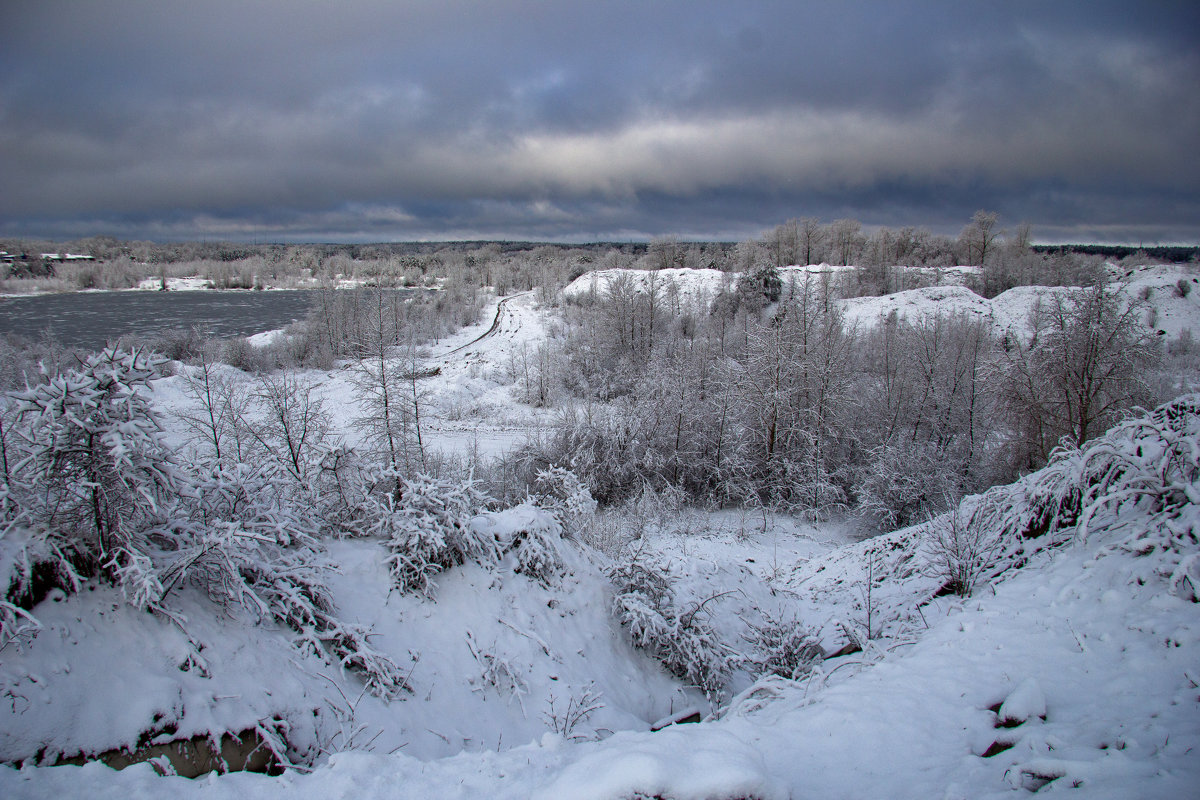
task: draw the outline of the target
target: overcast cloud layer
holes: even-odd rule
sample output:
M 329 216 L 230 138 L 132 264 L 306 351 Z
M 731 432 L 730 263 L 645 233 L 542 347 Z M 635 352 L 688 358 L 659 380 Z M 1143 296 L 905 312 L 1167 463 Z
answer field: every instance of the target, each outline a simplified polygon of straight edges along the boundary
M 1031 222 L 1038 240 L 1200 243 L 1200 5 L 1193 2 L 638 2 L 304 2 L 127 2 L 38 0 L 0 4 L 0 234 L 64 238 L 110 233 L 121 238 L 356 241 L 443 239 L 623 240 L 670 234 L 688 238 L 743 239 L 792 217 L 854 217 L 869 225 L 915 225 L 954 234 L 979 207 L 999 212 L 1002 223 Z

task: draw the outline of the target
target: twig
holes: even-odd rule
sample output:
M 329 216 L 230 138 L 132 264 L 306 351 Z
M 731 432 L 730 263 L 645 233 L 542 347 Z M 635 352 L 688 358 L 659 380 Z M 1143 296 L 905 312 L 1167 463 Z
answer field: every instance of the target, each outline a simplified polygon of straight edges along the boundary
M 552 656 L 551 652 L 546 642 L 539 637 L 524 631 L 501 618 L 497 620 L 503 625 L 509 628 L 520 635 L 525 637 L 538 644 L 541 648 L 546 656 Z

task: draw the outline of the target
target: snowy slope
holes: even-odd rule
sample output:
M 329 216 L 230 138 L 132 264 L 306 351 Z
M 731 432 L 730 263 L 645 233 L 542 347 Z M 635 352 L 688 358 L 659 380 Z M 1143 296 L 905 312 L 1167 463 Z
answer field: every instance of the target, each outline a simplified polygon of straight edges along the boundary
M 627 280 L 635 291 L 647 292 L 653 280 L 658 292 L 675 294 L 681 303 L 690 304 L 710 302 L 723 288 L 733 288 L 737 275 L 711 269 L 672 268 L 655 271 L 616 268 L 589 272 L 575 279 L 562 290 L 563 298 L 570 300 L 579 300 L 591 295 L 602 296 L 614 281 Z
M 0 793 L 7 798 L 60 797 L 480 797 L 860 798 L 1009 797 L 1016 791 L 1081 789 L 1088 798 L 1191 797 L 1200 778 L 1200 396 L 1192 396 L 1125 425 L 1078 453 L 1066 452 L 1046 470 L 967 502 L 966 510 L 985 508 L 1006 532 L 990 583 L 972 599 L 929 598 L 937 581 L 911 532 L 813 556 L 782 585 L 770 579 L 779 597 L 808 595 L 836 615 L 862 613 L 849 601 L 864 565 L 892 553 L 894 592 L 876 600 L 890 611 L 922 605 L 920 630 L 871 642 L 865 652 L 828 660 L 803 682 L 766 678 L 740 696 L 717 720 L 650 732 L 624 731 L 599 741 L 569 743 L 554 733 L 501 753 L 488 742 L 453 757 L 426 762 L 404 752 L 340 753 L 308 775 L 232 775 L 192 781 L 157 777 L 147 764 L 116 773 L 100 765 L 0 771 Z M 477 604 L 511 624 L 532 652 L 551 628 L 535 621 L 551 615 L 532 604 L 510 613 L 506 593 L 481 591 L 487 576 L 465 571 L 439 588 L 449 605 L 461 611 Z M 726 544 L 686 541 L 662 547 L 680 561 L 692 556 L 694 577 L 739 567 L 705 560 Z M 767 579 L 759 562 L 768 540 L 744 528 L 735 531 L 757 558 L 744 574 Z M 809 531 L 793 530 L 785 547 L 799 557 Z M 351 581 L 369 572 L 342 553 Z M 1056 517 L 1063 527 L 1042 532 L 1041 523 Z M 581 608 L 595 602 L 575 588 Z M 37 677 L 52 674 L 53 659 Z
M 907 290 L 877 297 L 858 297 L 838 301 L 847 325 L 863 330 L 874 326 L 894 313 L 901 320 L 917 324 L 924 318 L 942 313 L 962 314 L 970 318 L 993 319 L 993 303 L 962 286 L 939 286 Z
M 341 618 L 372 628 L 372 645 L 406 668 L 412 693 L 390 703 L 363 692 L 356 679 L 290 646 L 290 633 L 273 623 L 226 617 L 195 590 L 181 599 L 188 635 L 170 623 L 126 605 L 118 591 L 102 584 L 67 598 L 58 593 L 34 609 L 44 628 L 31 644 L 4 650 L 0 679 L 7 700 L 0 708 L 0 761 L 47 760 L 135 745 L 144 730 L 166 730 L 164 741 L 212 733 L 252 729 L 265 718 L 280 717 L 287 723 L 289 740 L 298 747 L 349 747 L 352 729 L 359 747 L 370 739 L 375 750 L 432 758 L 470 750 L 509 748 L 545 734 L 552 703 L 562 706 L 590 691 L 601 706 L 573 734 L 593 737 L 597 731 L 644 729 L 676 707 L 694 703 L 660 667 L 635 650 L 610 622 L 611 587 L 587 554 L 565 547 L 571 572 L 559 585 L 547 586 L 507 570 L 468 565 L 439 576 L 435 601 L 396 592 L 384 561 L 387 554 L 379 541 L 367 539 L 331 542 L 329 559 L 336 570 L 328 582 Z M 353 725 L 338 716 L 354 707 Z M 198 661 L 187 637 L 201 646 Z

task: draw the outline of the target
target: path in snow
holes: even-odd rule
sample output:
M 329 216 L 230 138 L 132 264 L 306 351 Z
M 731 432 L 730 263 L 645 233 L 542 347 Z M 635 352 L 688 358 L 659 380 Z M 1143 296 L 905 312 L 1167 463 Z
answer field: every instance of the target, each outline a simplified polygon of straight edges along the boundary
M 541 310 L 534 292 L 526 292 L 499 299 L 491 324 L 484 328 L 484 323 L 468 327 L 428 350 L 424 363 L 428 369 L 438 368 L 438 374 L 422 381 L 420 387 L 429 410 L 429 423 L 423 432 L 426 443 L 442 452 L 489 458 L 511 452 L 549 420 L 549 412 L 520 403 L 516 397 L 518 379 L 527 361 L 531 364 L 536 357 L 539 345 L 546 337 L 546 312 Z

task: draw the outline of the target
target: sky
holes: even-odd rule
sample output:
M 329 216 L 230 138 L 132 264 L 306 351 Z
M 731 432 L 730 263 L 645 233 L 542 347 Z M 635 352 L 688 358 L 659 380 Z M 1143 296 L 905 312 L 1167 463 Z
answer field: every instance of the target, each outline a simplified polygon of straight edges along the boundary
M 915 226 L 954 236 L 979 208 L 998 213 L 1001 227 L 1029 222 L 1036 242 L 1200 243 L 1200 3 L 1069 0 L 978 2 L 677 2 L 657 0 L 384 2 L 380 0 L 0 1 L 0 17 L 0 236 L 63 240 L 103 234 L 124 239 L 359 242 L 474 239 L 621 241 L 656 238 L 741 240 L 793 218 L 855 218 L 867 226 Z

